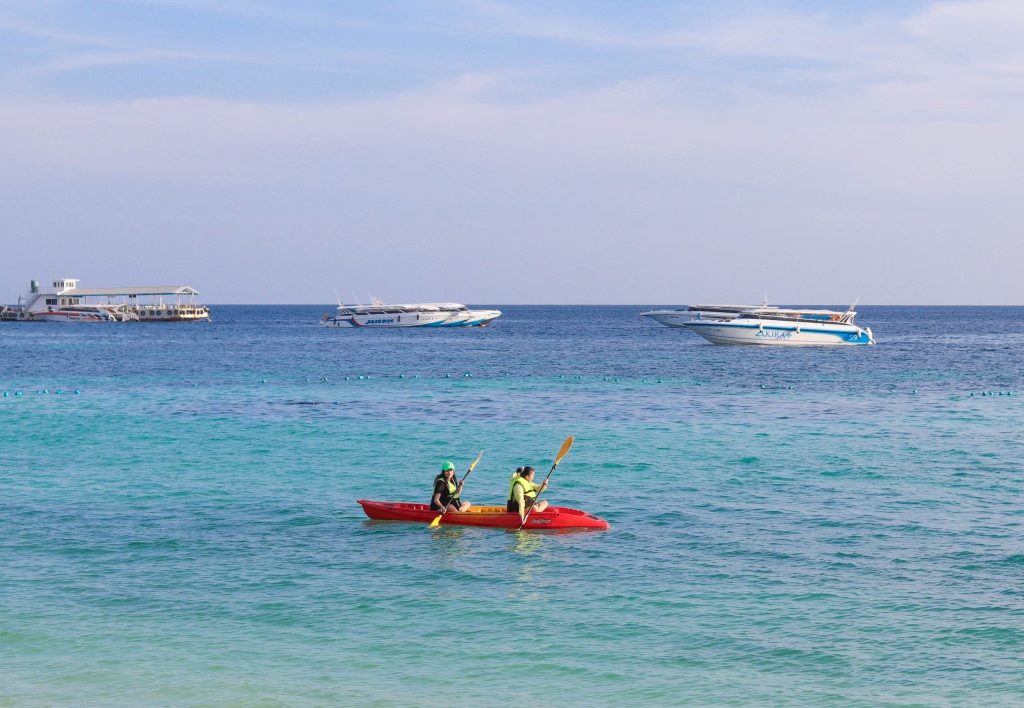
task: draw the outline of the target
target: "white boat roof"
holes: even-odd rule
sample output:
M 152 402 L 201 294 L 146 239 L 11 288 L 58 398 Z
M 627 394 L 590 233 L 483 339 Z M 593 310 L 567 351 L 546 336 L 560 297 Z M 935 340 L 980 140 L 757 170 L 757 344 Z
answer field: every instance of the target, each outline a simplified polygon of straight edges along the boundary
M 701 311 L 705 311 L 738 312 L 757 309 L 768 311 L 778 309 L 773 306 L 737 305 L 725 305 L 717 304 L 713 305 L 705 304 L 699 304 L 697 305 L 691 305 L 675 308 L 654 310 L 647 312 L 641 313 L 641 315 L 672 314 L 683 314 Z
M 410 304 L 391 304 L 376 303 L 372 304 L 340 304 L 337 309 L 373 311 L 383 311 L 381 310 L 413 312 L 420 311 L 432 312 L 444 310 L 455 310 L 464 309 L 466 306 L 458 303 L 432 303 Z
M 199 295 L 198 291 L 186 285 L 167 285 L 163 286 L 122 287 L 108 288 L 72 288 L 63 290 L 58 293 L 62 296 L 98 296 L 163 295 Z
M 778 309 L 777 307 L 765 305 L 746 305 L 724 304 L 698 304 L 686 306 L 690 310 L 737 310 L 760 309 L 769 310 Z
M 776 308 L 774 307 L 765 308 L 761 307 L 757 307 L 744 310 L 742 314 L 756 314 L 760 313 L 771 314 L 801 314 L 824 315 L 845 315 L 849 311 L 838 311 L 823 309 Z

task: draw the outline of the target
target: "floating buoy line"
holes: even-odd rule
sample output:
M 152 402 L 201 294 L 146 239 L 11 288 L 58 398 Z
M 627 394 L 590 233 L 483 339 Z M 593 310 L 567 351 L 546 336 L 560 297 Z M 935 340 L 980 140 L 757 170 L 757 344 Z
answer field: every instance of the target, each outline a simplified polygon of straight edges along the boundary
M 710 382 L 696 380 L 669 380 L 649 377 L 629 378 L 610 376 L 586 377 L 582 374 L 557 374 L 552 377 L 564 383 L 623 383 L 627 384 L 682 386 L 705 386 Z M 474 379 L 474 373 L 465 370 L 461 375 L 448 372 L 429 375 L 400 373 L 394 374 L 349 374 L 338 378 L 344 381 L 372 381 L 377 379 L 402 381 L 419 379 L 452 381 Z M 1018 392 L 1014 390 L 984 390 L 986 391 L 950 392 L 953 398 L 1008 397 L 1018 396 Z M 81 388 L 70 389 L 45 387 L 27 391 L 30 395 L 82 395 Z M 882 391 L 861 390 L 863 394 L 870 395 L 881 393 L 912 395 L 919 395 L 919 388 L 902 389 L 891 385 Z M 761 391 L 797 391 L 793 384 L 754 384 L 746 385 Z M 295 383 L 333 383 L 329 376 L 304 376 Z M 0 391 L 1 398 L 19 398 L 26 396 L 26 388 Z M 265 377 L 252 380 L 259 384 L 286 384 L 290 381 L 275 381 Z M 511 372 L 500 372 L 484 379 L 504 379 L 512 376 Z M 199 388 L 200 382 L 189 382 L 188 387 Z M 525 373 L 518 378 L 531 378 L 531 374 Z M 857 389 L 849 388 L 848 393 L 858 393 Z M 737 386 L 729 388 L 741 389 L 747 386 Z

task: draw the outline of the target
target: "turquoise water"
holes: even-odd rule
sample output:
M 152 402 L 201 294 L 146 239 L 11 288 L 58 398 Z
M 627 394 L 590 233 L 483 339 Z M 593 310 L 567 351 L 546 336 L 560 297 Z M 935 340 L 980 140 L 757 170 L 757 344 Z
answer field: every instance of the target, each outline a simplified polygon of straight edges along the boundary
M 1024 435 L 1024 308 L 862 308 L 861 320 L 876 331 L 878 347 L 840 349 L 724 348 L 635 317 L 640 308 L 509 307 L 495 326 L 483 330 L 329 331 L 315 326 L 320 307 L 217 307 L 214 325 L 73 326 L 0 324 L 0 451 L 0 704 L 473 704 L 528 700 L 541 705 L 662 704 L 1024 704 Z M 612 522 L 609 533 L 548 534 L 369 522 L 355 498 L 426 501 L 436 469 L 449 458 L 461 469 L 485 449 L 464 496 L 475 503 L 502 501 L 511 468 L 529 462 L 544 471 L 567 434 L 577 442 L 552 479 L 551 502 L 585 509 Z

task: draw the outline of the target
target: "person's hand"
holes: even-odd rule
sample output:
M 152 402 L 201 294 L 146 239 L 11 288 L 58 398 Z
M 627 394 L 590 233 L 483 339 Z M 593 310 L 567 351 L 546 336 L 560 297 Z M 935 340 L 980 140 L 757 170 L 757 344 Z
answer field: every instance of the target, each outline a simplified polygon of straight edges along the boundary
M 542 482 L 541 488 L 542 490 L 547 488 L 549 484 L 549 482 L 550 481 L 546 480 Z

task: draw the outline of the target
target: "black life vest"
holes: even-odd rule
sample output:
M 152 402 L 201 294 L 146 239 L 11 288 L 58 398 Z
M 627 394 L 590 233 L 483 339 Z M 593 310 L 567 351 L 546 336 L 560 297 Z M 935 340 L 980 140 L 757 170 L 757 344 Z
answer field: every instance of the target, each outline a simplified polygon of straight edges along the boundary
M 458 487 L 455 475 L 451 481 L 446 480 L 442 474 L 435 477 L 434 490 L 434 494 L 440 493 L 441 506 L 447 506 L 454 499 L 458 499 L 457 492 Z M 439 486 L 438 482 L 442 482 Z

